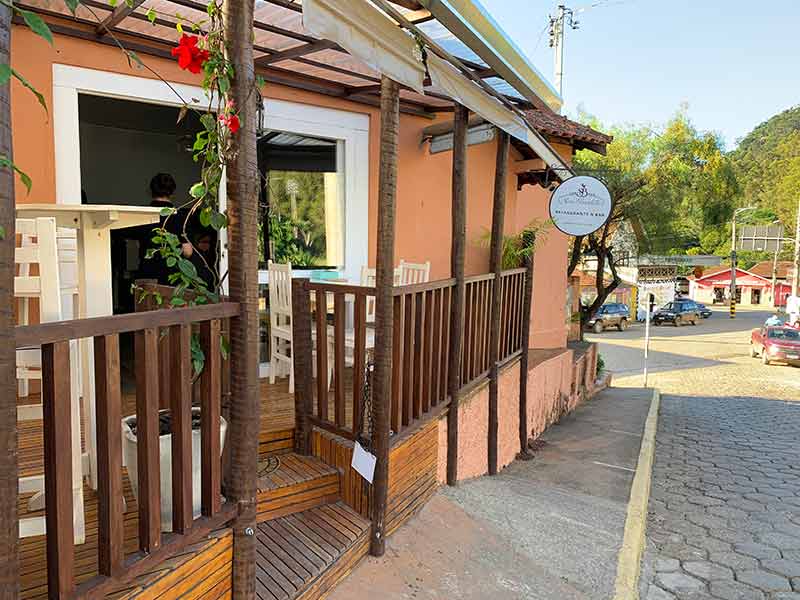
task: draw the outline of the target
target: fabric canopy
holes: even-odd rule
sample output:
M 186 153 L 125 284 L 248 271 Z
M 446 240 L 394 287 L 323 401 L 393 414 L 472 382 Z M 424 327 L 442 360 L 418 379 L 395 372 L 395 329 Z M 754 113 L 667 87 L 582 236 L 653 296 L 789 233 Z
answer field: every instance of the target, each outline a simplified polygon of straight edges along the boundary
M 334 41 L 354 56 L 385 76 L 424 95 L 425 65 L 416 40 L 367 0 L 303 0 L 303 25 L 311 33 L 321 38 Z M 571 176 L 571 170 L 540 134 L 531 128 L 525 119 L 467 77 L 450 63 L 431 52 L 427 52 L 427 70 L 433 86 L 486 120 L 529 146 L 563 180 Z
M 400 83 L 422 94 L 424 90 L 425 69 L 416 40 L 368 2 L 348 0 L 303 0 L 303 27 L 315 36 L 333 41 L 375 70 Z

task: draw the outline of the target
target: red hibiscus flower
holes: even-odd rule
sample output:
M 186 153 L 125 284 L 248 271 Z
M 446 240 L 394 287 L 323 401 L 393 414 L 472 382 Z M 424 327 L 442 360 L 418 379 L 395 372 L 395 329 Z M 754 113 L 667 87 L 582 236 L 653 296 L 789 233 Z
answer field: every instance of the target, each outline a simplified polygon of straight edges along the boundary
M 192 73 L 197 74 L 201 72 L 203 65 L 209 58 L 209 51 L 197 47 L 198 37 L 183 34 L 179 41 L 179 45 L 171 51 L 172 55 L 178 58 L 179 67 Z
M 220 115 L 219 120 L 230 130 L 231 134 L 235 134 L 240 128 L 240 121 L 237 114 L 233 114 L 231 115 Z

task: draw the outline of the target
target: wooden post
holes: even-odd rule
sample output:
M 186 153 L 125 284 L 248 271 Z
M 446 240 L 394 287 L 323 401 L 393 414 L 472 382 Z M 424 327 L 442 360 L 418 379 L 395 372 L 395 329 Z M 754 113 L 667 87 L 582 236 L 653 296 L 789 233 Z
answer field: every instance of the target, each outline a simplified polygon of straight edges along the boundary
M 293 279 L 292 284 L 292 314 L 293 342 L 292 352 L 294 365 L 295 387 L 295 451 L 304 455 L 310 454 L 310 440 L 311 428 L 309 418 L 312 412 L 313 394 L 313 367 L 312 358 L 313 352 L 311 330 L 311 314 L 308 279 Z M 327 382 L 327 372 L 318 372 L 318 377 Z M 324 305 L 317 308 L 324 313 Z
M 381 116 L 378 219 L 377 228 L 375 326 L 375 341 L 372 406 L 373 426 L 373 450 L 377 458 L 373 482 L 372 525 L 371 529 L 370 552 L 373 556 L 382 556 L 385 551 L 385 523 L 388 489 L 389 435 L 389 409 L 392 397 L 390 375 L 392 371 L 393 327 L 394 246 L 395 238 L 395 209 L 397 185 L 397 162 L 399 126 L 399 85 L 383 75 L 381 83 Z
M 14 175 L 10 168 L 0 168 L 0 223 L 5 235 L 0 238 L 0 545 L 3 549 L 3 559 L 0 563 L 0 599 L 17 598 L 19 589 L 18 572 L 18 516 L 17 512 L 18 490 L 17 424 L 16 389 L 16 360 L 14 296 L 15 208 Z M 10 83 L 7 81 L 0 86 L 0 154 L 12 159 L 12 139 L 10 105 Z M 0 3 L 0 63 L 10 65 L 11 33 L 11 7 Z
M 488 468 L 490 476 L 498 473 L 498 432 L 499 428 L 498 407 L 498 388 L 500 341 L 501 285 L 505 204 L 507 189 L 509 149 L 509 135 L 504 131 L 498 129 L 498 140 L 495 175 L 490 257 L 490 270 L 494 275 L 491 300 L 489 355 L 490 362 L 488 422 Z
M 253 44 L 253 22 L 254 0 L 224 0 L 223 13 L 228 56 L 234 70 L 230 96 L 238 112 L 241 128 L 232 138 L 232 158 L 227 165 L 227 213 L 229 224 L 229 280 L 230 300 L 240 303 L 241 315 L 231 320 L 231 391 L 229 432 L 230 468 L 226 481 L 228 499 L 238 504 L 238 514 L 233 523 L 234 538 L 232 576 L 232 597 L 236 600 L 254 599 L 256 584 L 256 496 L 260 402 L 258 374 L 259 347 L 257 226 L 259 177 L 257 167 L 256 132 L 256 99 L 258 93 L 255 82 Z
M 527 397 L 527 383 L 529 352 L 529 339 L 531 318 L 534 260 L 533 252 L 526 257 L 526 268 L 524 288 L 522 330 L 521 336 L 522 342 L 520 365 L 519 390 L 519 423 L 520 453 L 523 457 L 528 455 L 528 441 L 530 433 L 528 422 Z M 535 244 L 535 237 L 531 237 L 530 243 Z
M 447 422 L 447 484 L 452 486 L 457 484 L 458 448 L 458 418 L 461 382 L 461 365 L 465 303 L 465 275 L 464 271 L 466 227 L 466 167 L 468 115 L 468 109 L 455 103 L 454 118 L 452 180 L 452 201 L 451 224 L 452 228 L 451 251 L 451 275 L 456 281 L 453 291 L 450 319 L 450 334 L 448 382 L 448 392 L 450 399 Z

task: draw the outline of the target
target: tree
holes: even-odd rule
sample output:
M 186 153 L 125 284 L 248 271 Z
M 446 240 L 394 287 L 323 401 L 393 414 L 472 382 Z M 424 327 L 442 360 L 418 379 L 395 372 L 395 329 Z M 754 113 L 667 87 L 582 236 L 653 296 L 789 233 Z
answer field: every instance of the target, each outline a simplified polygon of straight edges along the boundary
M 574 239 L 567 273 L 572 273 L 587 253 L 596 257 L 595 277 L 597 296 L 581 316 L 583 326 L 621 282 L 617 272 L 618 259 L 613 235 L 627 222 L 636 235 L 640 252 L 663 253 L 684 253 L 690 248 L 699 246 L 701 239 L 710 239 L 728 221 L 740 194 L 735 173 L 723 150 L 721 140 L 713 133 L 697 132 L 682 108 L 659 132 L 648 126 L 624 126 L 610 129 L 614 137 L 604 156 L 585 150 L 577 152 L 574 163 L 576 172 L 597 177 L 605 182 L 611 193 L 613 204 L 611 217 L 601 229 L 591 235 Z

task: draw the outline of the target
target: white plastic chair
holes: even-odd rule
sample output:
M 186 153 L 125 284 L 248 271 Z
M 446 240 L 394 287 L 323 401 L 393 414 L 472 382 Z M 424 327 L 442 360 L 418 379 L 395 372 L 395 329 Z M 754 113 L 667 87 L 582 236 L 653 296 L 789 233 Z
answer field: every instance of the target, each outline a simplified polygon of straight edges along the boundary
M 400 281 L 399 285 L 410 285 L 430 282 L 430 261 L 423 263 L 412 263 L 401 259 L 399 268 L 400 272 Z
M 268 284 L 270 320 L 270 344 L 271 348 L 270 363 L 270 384 L 274 384 L 279 365 L 287 365 L 289 375 L 289 394 L 294 392 L 293 346 L 292 325 L 292 279 L 291 264 L 280 264 L 269 261 L 268 266 Z
M 39 307 L 39 322 L 62 321 L 62 289 L 59 265 L 59 254 L 55 218 L 16 219 L 15 227 L 21 238 L 21 246 L 15 249 L 15 263 L 18 274 L 14 279 L 14 292 L 20 303 L 19 314 L 20 325 L 30 324 L 30 299 L 37 299 Z M 73 499 L 73 520 L 76 543 L 81 544 L 85 541 L 85 527 L 82 476 L 83 472 L 80 427 L 80 389 L 77 341 L 70 341 L 71 376 L 70 380 Z M 20 397 L 28 397 L 30 380 L 41 380 L 41 348 L 30 348 L 17 351 L 17 367 L 18 389 Z M 44 508 L 44 476 L 33 476 L 19 479 L 19 489 L 21 493 L 35 492 L 29 502 L 29 510 L 36 511 Z M 19 526 L 20 537 L 45 535 L 45 517 L 29 517 L 20 519 Z M 42 404 L 18 406 L 18 421 L 42 420 Z M 39 275 L 31 275 L 31 267 L 35 263 L 38 267 Z M 69 297 L 73 299 L 73 288 L 68 288 Z

